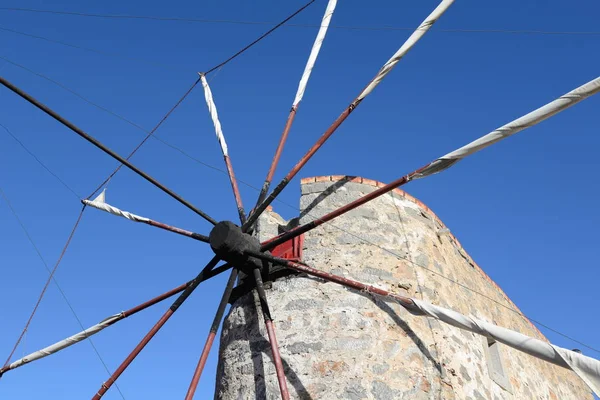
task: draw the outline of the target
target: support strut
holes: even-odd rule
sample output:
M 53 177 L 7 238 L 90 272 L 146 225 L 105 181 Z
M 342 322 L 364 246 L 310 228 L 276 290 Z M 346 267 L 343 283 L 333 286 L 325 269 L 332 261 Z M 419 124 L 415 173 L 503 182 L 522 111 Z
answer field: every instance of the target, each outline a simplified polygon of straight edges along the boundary
M 121 364 L 113 373 L 107 381 L 102 384 L 98 392 L 93 396 L 92 400 L 97 400 L 101 399 L 119 377 L 156 334 L 165 324 L 169 319 L 187 299 L 202 281 L 206 280 L 215 266 L 220 261 L 216 255 L 191 282 L 165 313 Z
M 118 161 L 173 198 L 215 226 L 216 221 L 208 215 L 168 188 L 121 156 L 87 133 L 42 103 L 0 76 L 0 84 L 6 87 L 68 128 L 84 139 L 103 151 L 110 156 Z

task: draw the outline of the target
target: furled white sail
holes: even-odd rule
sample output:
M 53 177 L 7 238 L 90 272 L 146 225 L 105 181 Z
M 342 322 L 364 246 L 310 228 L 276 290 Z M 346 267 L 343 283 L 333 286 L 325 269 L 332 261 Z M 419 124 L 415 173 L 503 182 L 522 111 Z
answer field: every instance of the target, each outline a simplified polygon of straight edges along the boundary
M 93 200 L 83 200 L 82 202 L 86 205 L 105 211 L 114 215 L 123 217 L 136 222 L 140 222 L 147 223 L 150 219 L 125 211 L 119 209 L 119 208 L 112 206 L 105 202 L 105 190 L 103 190 L 101 194 Z
M 305 67 L 303 74 L 299 83 L 298 89 L 293 103 L 293 107 L 296 108 L 302 99 L 309 79 L 327 32 L 333 14 L 338 0 L 329 0 L 317 36 L 315 40 Z
M 11 370 L 36 360 L 46 357 L 63 349 L 79 342 L 99 332 L 118 321 L 124 317 L 123 312 L 109 317 L 87 329 L 65 339 L 55 343 L 47 347 L 32 353 L 10 364 L 6 370 Z
M 211 118 L 213 122 L 215 130 L 216 135 L 222 151 L 223 156 L 228 157 L 228 148 L 222 131 L 222 127 L 219 119 L 218 114 L 211 90 L 204 74 L 200 74 L 201 80 L 204 90 L 205 98 Z
M 535 125 L 591 96 L 600 92 L 600 77 L 597 78 L 563 95 L 557 99 L 511 122 L 495 130 L 464 146 L 437 159 L 411 177 L 420 178 L 437 173 L 453 165 L 460 160 L 481 150 L 497 142 Z
M 376 86 L 380 84 L 385 77 L 405 55 L 427 32 L 431 27 L 446 11 L 449 7 L 453 4 L 454 0 L 443 0 L 410 36 L 399 49 L 383 66 L 373 80 L 363 90 L 357 98 L 357 102 L 361 101 L 374 90 Z
M 596 395 L 600 396 L 600 361 L 528 336 L 481 320 L 471 316 L 466 316 L 455 311 L 412 298 L 415 308 L 406 307 L 411 313 L 431 317 L 458 328 L 472 332 L 492 339 L 515 349 L 543 360 L 574 371 L 593 391 Z

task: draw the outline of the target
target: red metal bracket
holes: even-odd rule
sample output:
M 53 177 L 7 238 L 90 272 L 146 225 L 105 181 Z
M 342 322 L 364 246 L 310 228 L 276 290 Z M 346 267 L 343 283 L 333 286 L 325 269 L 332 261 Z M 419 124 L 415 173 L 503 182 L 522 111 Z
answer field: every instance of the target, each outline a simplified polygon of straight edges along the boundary
M 295 262 L 300 262 L 302 259 L 302 252 L 304 240 L 304 233 L 287 241 L 278 245 L 271 250 L 272 256 L 281 258 Z

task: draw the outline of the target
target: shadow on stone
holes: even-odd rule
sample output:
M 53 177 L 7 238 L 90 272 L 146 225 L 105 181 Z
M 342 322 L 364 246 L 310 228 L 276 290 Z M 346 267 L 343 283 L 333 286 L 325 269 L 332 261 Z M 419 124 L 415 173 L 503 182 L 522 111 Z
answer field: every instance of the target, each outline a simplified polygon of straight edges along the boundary
M 356 177 L 354 176 L 346 176 L 338 181 L 332 183 L 326 190 L 322 192 L 306 207 L 302 210 L 299 217 L 302 218 L 307 215 L 321 202 L 327 197 L 331 194 L 336 191 L 350 181 Z
M 269 341 L 263 339 L 256 341 L 249 341 L 252 360 L 254 370 L 255 390 L 255 399 L 260 400 L 267 400 L 265 377 L 265 366 L 263 360 L 263 355 L 267 355 L 273 363 L 273 359 Z M 298 399 L 303 400 L 313 400 L 313 399 L 298 376 L 290 366 L 288 362 L 282 356 L 282 361 L 287 382 L 294 388 Z M 247 294 L 251 299 L 245 299 L 241 301 L 248 301 L 249 307 L 243 307 L 245 314 L 244 319 L 250 322 L 249 326 L 259 327 L 259 318 L 262 318 L 262 311 L 259 315 L 259 310 L 257 310 L 254 294 L 254 292 Z M 240 326 L 233 329 L 245 329 Z M 248 329 L 248 326 L 244 328 Z
M 258 400 L 266 400 L 266 389 L 264 364 L 262 354 L 268 350 L 269 346 L 268 342 L 264 341 L 263 342 L 249 341 L 252 362 L 254 371 L 255 393 L 255 398 Z M 258 322 L 259 323 L 254 300 L 254 293 L 252 292 L 244 296 L 253 299 L 248 303 L 252 306 L 249 308 L 243 307 L 244 313 L 244 320 L 248 322 L 252 320 L 252 324 L 258 328 Z
M 414 343 L 420 351 L 432 364 L 441 375 L 442 371 L 442 366 L 430 352 L 427 347 L 419 337 L 412 329 L 387 303 L 376 297 L 359 292 L 360 294 L 365 295 L 372 300 L 375 305 L 391 317 L 394 322 L 401 328 Z
M 347 288 L 347 290 L 356 294 L 367 298 L 371 301 L 381 310 L 390 316 L 396 325 L 400 327 L 414 343 L 422 354 L 426 357 L 441 375 L 443 370 L 441 365 L 437 359 L 433 356 L 425 344 L 409 325 L 382 299 L 374 295 L 366 293 L 362 291 L 351 288 Z M 305 275 L 299 275 L 303 278 L 310 279 L 320 282 L 325 282 L 321 279 Z

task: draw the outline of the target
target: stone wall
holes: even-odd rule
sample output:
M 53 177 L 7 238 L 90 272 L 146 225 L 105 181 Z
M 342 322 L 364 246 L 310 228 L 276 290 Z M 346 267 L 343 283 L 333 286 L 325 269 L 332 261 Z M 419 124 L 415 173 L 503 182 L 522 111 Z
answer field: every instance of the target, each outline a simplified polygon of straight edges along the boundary
M 593 399 L 587 386 L 571 372 L 521 353 L 498 344 L 506 380 L 502 387 L 492 377 L 488 367 L 487 342 L 481 337 L 423 317 L 412 316 L 397 304 L 305 276 L 294 276 L 274 281 L 267 290 L 292 398 L 303 399 L 553 399 Z M 521 315 L 516 307 L 467 254 L 458 241 L 426 206 L 401 190 L 396 190 L 306 234 L 303 259 L 311 266 L 446 307 L 543 340 L 543 335 Z M 216 399 L 280 399 L 279 390 L 260 309 L 255 294 L 250 292 L 235 302 L 225 320 L 221 340 L 216 392 Z M 328 176 L 302 180 L 300 223 L 305 223 L 375 190 L 381 183 L 365 179 Z M 276 234 L 286 222 L 270 211 L 260 221 L 259 230 L 262 241 Z

